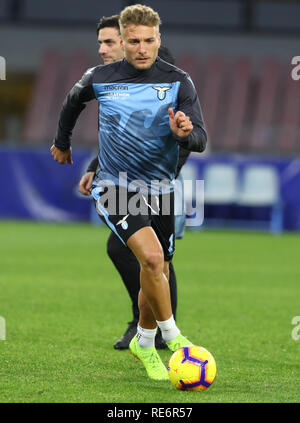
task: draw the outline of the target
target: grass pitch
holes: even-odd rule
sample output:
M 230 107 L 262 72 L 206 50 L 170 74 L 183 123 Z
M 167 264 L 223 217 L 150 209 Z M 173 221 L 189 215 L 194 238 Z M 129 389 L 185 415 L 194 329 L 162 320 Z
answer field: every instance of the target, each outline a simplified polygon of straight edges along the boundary
M 0 222 L 0 314 L 6 321 L 6 340 L 0 341 L 0 402 L 45 403 L 73 402 L 128 403 L 271 402 L 299 402 L 300 398 L 300 341 L 292 340 L 292 317 L 300 315 L 299 293 L 300 289 L 300 236 L 293 234 L 274 236 L 266 234 L 223 232 L 186 232 L 184 239 L 177 242 L 174 263 L 177 275 L 179 300 L 177 321 L 182 332 L 196 344 L 202 345 L 212 352 L 216 360 L 218 373 L 214 384 L 205 392 L 179 392 L 167 381 L 150 381 L 141 363 L 135 361 L 127 351 L 115 351 L 112 345 L 125 330 L 131 317 L 129 297 L 106 253 L 107 228 L 87 225 L 64 225 L 12 222 Z M 163 361 L 167 364 L 171 352 L 160 351 Z

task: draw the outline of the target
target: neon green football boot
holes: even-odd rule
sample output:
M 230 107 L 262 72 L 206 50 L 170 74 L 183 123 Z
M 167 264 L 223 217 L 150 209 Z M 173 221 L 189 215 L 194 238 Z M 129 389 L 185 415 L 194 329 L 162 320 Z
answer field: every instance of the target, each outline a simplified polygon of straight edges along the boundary
M 194 345 L 186 338 L 182 335 L 180 334 L 172 340 L 166 343 L 169 349 L 173 352 L 182 347 L 184 347 Z
M 138 345 L 136 334 L 131 341 L 129 345 L 130 353 L 137 359 L 141 360 L 146 369 L 148 375 L 150 379 L 159 380 L 169 380 L 168 372 L 161 359 L 155 347 L 147 348 L 143 348 Z

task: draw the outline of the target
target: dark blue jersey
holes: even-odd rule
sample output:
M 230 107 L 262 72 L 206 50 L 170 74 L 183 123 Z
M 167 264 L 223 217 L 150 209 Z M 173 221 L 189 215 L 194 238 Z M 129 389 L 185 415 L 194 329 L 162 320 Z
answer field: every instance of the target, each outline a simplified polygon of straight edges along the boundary
M 206 145 L 206 135 L 199 100 L 193 84 L 188 74 L 174 66 L 158 58 L 148 70 L 137 70 L 124 59 L 118 62 L 103 66 L 98 66 L 87 71 L 82 78 L 72 89 L 65 100 L 60 116 L 58 130 L 55 140 L 55 145 L 62 150 L 68 149 L 71 144 L 71 134 L 80 113 L 85 108 L 85 103 L 93 99 L 97 99 L 99 103 L 99 141 L 100 147 L 99 159 L 100 169 L 99 178 L 113 181 L 118 184 L 120 173 L 126 172 L 128 183 L 138 180 L 144 181 L 149 188 L 152 180 L 159 181 L 163 180 L 172 181 L 176 175 L 179 145 L 186 150 L 202 152 Z M 169 107 L 173 108 L 175 113 L 180 110 L 190 117 L 194 127 L 192 132 L 188 137 L 180 138 L 170 131 L 168 111 Z

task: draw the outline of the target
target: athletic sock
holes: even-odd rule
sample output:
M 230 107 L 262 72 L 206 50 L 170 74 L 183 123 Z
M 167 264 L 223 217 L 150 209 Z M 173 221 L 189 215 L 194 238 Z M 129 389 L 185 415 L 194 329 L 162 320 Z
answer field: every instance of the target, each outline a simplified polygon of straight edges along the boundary
M 155 338 L 157 330 L 157 328 L 153 329 L 148 329 L 142 328 L 138 323 L 137 330 L 137 335 L 138 345 L 143 348 L 150 348 L 155 346 Z
M 180 334 L 180 330 L 178 328 L 174 319 L 174 318 L 173 314 L 168 320 L 164 321 L 157 321 L 158 325 L 161 330 L 163 339 L 167 342 L 171 341 L 172 340 L 177 336 Z

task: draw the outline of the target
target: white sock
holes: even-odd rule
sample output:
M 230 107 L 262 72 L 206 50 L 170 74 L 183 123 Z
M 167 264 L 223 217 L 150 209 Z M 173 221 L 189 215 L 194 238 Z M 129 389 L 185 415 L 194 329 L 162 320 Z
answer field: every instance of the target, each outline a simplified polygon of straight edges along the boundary
M 155 346 L 155 336 L 157 331 L 157 327 L 154 329 L 148 329 L 142 328 L 138 323 L 137 330 L 137 335 L 138 345 L 141 347 L 146 348 L 150 348 Z
M 172 340 L 177 336 L 180 334 L 180 330 L 178 328 L 174 319 L 173 314 L 168 320 L 164 321 L 157 321 L 158 325 L 161 330 L 162 336 L 165 341 L 168 342 Z

